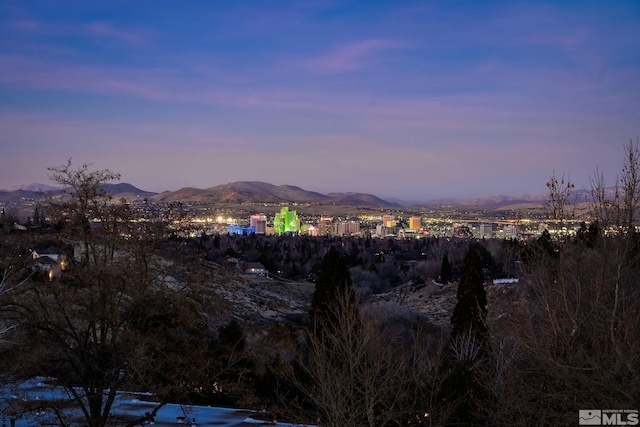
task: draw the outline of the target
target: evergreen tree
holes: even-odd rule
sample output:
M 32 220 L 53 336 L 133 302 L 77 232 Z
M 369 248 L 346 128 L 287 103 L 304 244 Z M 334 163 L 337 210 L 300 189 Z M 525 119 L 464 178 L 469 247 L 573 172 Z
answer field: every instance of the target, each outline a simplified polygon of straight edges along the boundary
M 441 266 L 440 275 L 440 279 L 441 283 L 448 283 L 452 278 L 451 264 L 448 259 L 448 255 L 446 253 L 443 257 Z
M 598 221 L 591 222 L 588 227 L 584 221 L 582 221 L 576 235 L 576 241 L 581 244 L 588 248 L 592 249 L 596 246 L 601 233 Z
M 7 215 L 4 208 L 3 207 L 0 213 L 0 226 L 3 230 L 4 231 L 6 230 L 8 233 L 9 226 L 10 226 Z
M 554 246 L 552 238 L 548 230 L 546 228 L 537 240 L 537 246 L 542 252 L 547 254 L 550 258 L 556 258 L 557 254 Z
M 485 279 L 493 279 L 498 272 L 498 268 L 496 263 L 490 251 L 482 244 L 478 243 L 473 245 L 479 256 L 482 264 L 482 269 Z
M 312 300 L 312 306 L 310 315 L 312 332 L 318 332 L 323 329 L 328 328 L 332 328 L 339 321 L 340 313 L 337 312 L 344 304 L 339 303 L 346 297 L 348 304 L 357 304 L 357 300 L 355 292 L 347 265 L 343 255 L 333 245 L 327 254 L 326 254 L 321 263 Z
M 487 330 L 485 321 L 487 312 L 487 302 L 486 293 L 484 287 L 484 277 L 483 270 L 485 267 L 482 261 L 482 252 L 478 244 L 472 244 L 464 258 L 462 275 L 457 294 L 457 303 L 452 316 L 452 339 L 456 338 L 467 331 L 471 331 L 482 336 L 486 335 Z
M 445 375 L 440 392 L 440 399 L 453 405 L 446 425 L 470 426 L 491 424 L 486 416 L 491 399 L 482 383 L 481 373 L 487 362 L 489 355 L 487 329 L 485 321 L 487 312 L 487 302 L 484 281 L 482 254 L 478 244 L 472 244 L 464 258 L 462 275 L 457 294 L 457 302 L 452 318 L 452 332 L 450 338 L 450 353 L 445 366 Z

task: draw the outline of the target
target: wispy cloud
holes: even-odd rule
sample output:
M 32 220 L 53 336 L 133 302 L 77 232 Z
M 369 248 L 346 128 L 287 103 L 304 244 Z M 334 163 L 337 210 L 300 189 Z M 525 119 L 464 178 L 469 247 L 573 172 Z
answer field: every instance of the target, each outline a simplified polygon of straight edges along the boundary
M 591 40 L 592 36 L 589 31 L 582 29 L 583 30 L 567 31 L 566 32 L 560 31 L 551 32 L 553 31 L 544 32 L 540 31 L 532 32 L 526 37 L 525 42 L 528 42 L 532 44 L 546 45 L 558 47 L 570 48 L 581 47 Z
M 207 107 L 226 107 L 251 115 L 267 113 L 273 115 L 293 114 L 297 117 L 311 117 L 319 113 L 348 119 L 349 126 L 362 132 L 374 131 L 387 137 L 400 132 L 438 137 L 454 134 L 477 139 L 484 135 L 500 140 L 517 123 L 521 133 L 543 138 L 553 137 L 553 132 L 577 117 L 610 117 L 622 110 L 636 111 L 629 103 L 630 98 L 609 85 L 582 78 L 568 81 L 570 75 L 563 72 L 546 73 L 539 70 L 532 70 L 526 73 L 494 67 L 489 74 L 495 74 L 490 81 L 501 80 L 503 85 L 490 92 L 482 91 L 435 96 L 419 95 L 385 97 L 354 92 L 339 92 L 271 86 L 259 87 L 241 84 L 221 85 L 211 79 L 218 72 L 207 68 L 202 75 L 189 70 L 189 79 L 179 69 L 165 68 L 136 69 L 68 64 L 11 55 L 0 55 L 0 85 L 33 89 L 50 89 L 157 101 L 168 104 L 192 104 L 190 108 Z M 618 73 L 609 80 L 632 82 L 639 74 L 622 75 Z M 522 91 L 513 94 L 510 88 L 518 88 L 522 81 L 531 82 L 526 97 Z M 508 76 L 519 76 L 514 80 Z M 464 79 L 466 74 L 456 78 Z
M 58 23 L 54 24 L 33 19 L 17 19 L 6 22 L 7 27 L 27 35 L 43 36 L 50 37 L 88 37 L 96 39 L 107 39 L 130 45 L 141 46 L 148 44 L 150 37 L 150 30 L 142 28 L 129 28 L 117 27 L 108 22 L 102 21 L 97 21 L 75 26 L 67 25 Z
M 0 82 L 17 87 L 44 89 L 67 90 L 94 94 L 123 95 L 135 96 L 147 99 L 168 101 L 177 97 L 162 89 L 160 85 L 155 85 L 147 79 L 145 83 L 145 75 L 149 78 L 149 73 L 144 70 L 131 70 L 119 68 L 107 68 L 66 64 L 24 57 L 16 55 L 0 55 L 0 68 L 4 70 L 0 75 Z M 154 70 L 153 75 L 157 77 L 163 72 L 159 70 Z
M 309 60 L 306 65 L 310 71 L 321 74 L 335 74 L 348 72 L 362 68 L 367 64 L 367 61 L 373 58 L 378 54 L 382 52 L 406 47 L 405 43 L 389 39 L 370 39 L 346 44 L 339 46 L 326 55 Z
M 146 44 L 148 40 L 148 31 L 137 29 L 129 29 L 117 28 L 106 22 L 93 22 L 86 25 L 85 27 L 87 34 L 102 37 L 108 38 L 129 44 L 140 45 Z
M 31 32 L 36 31 L 41 28 L 41 24 L 34 20 L 26 19 L 20 19 L 18 20 L 13 20 L 7 23 L 7 27 L 15 30 L 22 31 L 26 31 Z

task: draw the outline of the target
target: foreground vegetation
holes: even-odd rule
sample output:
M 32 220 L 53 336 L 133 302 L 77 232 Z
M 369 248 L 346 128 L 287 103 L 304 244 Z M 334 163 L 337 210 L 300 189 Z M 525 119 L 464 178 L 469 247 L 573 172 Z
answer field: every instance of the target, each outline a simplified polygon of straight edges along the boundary
M 37 376 L 50 377 L 69 391 L 65 401 L 9 402 L 0 407 L 4 416 L 19 416 L 22 412 L 46 410 L 58 425 L 136 425 L 153 419 L 154 411 L 136 419 L 117 419 L 111 412 L 116 390 L 152 391 L 158 409 L 167 402 L 235 406 L 268 410 L 271 417 L 331 426 L 460 425 L 576 425 L 579 408 L 639 409 L 640 405 L 640 239 L 635 227 L 640 198 L 640 166 L 637 146 L 629 143 L 614 196 L 607 195 L 605 178 L 595 173 L 592 183 L 592 216 L 576 236 L 547 233 L 532 241 L 426 239 L 419 241 L 235 237 L 178 239 L 172 226 L 180 210 L 158 217 L 134 218 L 126 203 L 111 200 L 99 185 L 119 177 L 109 171 L 92 171 L 87 164 L 75 169 L 71 163 L 51 169 L 53 179 L 70 189 L 67 197 L 49 201 L 58 215 L 58 228 L 40 232 L 3 234 L 1 244 L 0 327 L 0 379 L 8 384 Z M 217 292 L 242 279 L 236 271 L 200 265 L 203 258 L 218 263 L 227 256 L 241 257 L 251 252 L 266 265 L 293 265 L 316 285 L 308 315 L 296 322 L 255 323 L 234 315 L 234 307 Z M 363 304 L 369 297 L 408 282 L 420 287 L 435 277 L 457 288 L 457 302 L 449 325 L 435 325 L 390 305 L 374 310 Z M 549 213 L 560 227 L 570 215 L 570 180 L 550 178 Z M 32 259 L 30 250 L 44 241 L 69 255 L 60 273 Z M 488 296 L 484 284 L 495 277 L 517 275 L 519 282 Z M 74 405 L 83 419 L 68 420 L 62 408 Z

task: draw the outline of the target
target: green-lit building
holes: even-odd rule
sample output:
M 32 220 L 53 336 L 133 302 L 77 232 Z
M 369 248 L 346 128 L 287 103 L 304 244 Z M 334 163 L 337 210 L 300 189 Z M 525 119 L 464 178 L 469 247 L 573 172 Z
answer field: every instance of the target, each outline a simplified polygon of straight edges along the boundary
M 276 213 L 274 220 L 274 232 L 279 235 L 286 233 L 296 233 L 296 234 L 300 232 L 300 219 L 295 211 L 290 211 L 288 207 L 283 207 L 279 213 Z

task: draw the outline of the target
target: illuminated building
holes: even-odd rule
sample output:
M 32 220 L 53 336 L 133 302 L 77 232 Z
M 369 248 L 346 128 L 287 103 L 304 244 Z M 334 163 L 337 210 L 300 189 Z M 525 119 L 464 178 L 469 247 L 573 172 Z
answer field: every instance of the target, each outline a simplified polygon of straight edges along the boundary
M 231 224 L 227 226 L 227 232 L 228 234 L 239 235 L 248 235 L 253 234 L 255 233 L 255 229 L 251 227 L 242 227 L 238 225 L 232 224 Z
M 503 237 L 506 238 L 516 239 L 518 237 L 519 231 L 518 227 L 515 225 L 507 225 L 505 226 L 504 226 L 502 231 L 503 233 Z
M 255 214 L 250 216 L 250 227 L 254 229 L 256 234 L 266 234 L 266 230 L 267 218 L 265 215 L 261 214 Z
M 313 225 L 309 224 L 303 224 L 301 227 L 300 234 L 303 235 L 313 236 L 317 236 L 317 231 L 315 227 Z
M 321 217 L 316 228 L 318 237 L 319 236 L 323 236 L 330 235 L 332 230 L 332 227 L 333 217 L 321 216 Z
M 493 228 L 492 224 L 484 224 L 484 223 L 479 225 L 479 237 L 482 238 L 489 238 L 493 236 Z
M 290 211 L 288 207 L 283 207 L 280 212 L 275 215 L 274 222 L 274 232 L 279 235 L 286 233 L 294 233 L 296 234 L 300 232 L 300 219 L 295 211 Z
M 339 236 L 356 234 L 360 232 L 360 223 L 356 221 L 349 221 L 345 222 L 339 222 L 337 225 L 337 229 L 336 234 Z
M 409 229 L 414 230 L 420 230 L 421 228 L 421 217 L 417 216 L 413 216 L 409 218 Z

